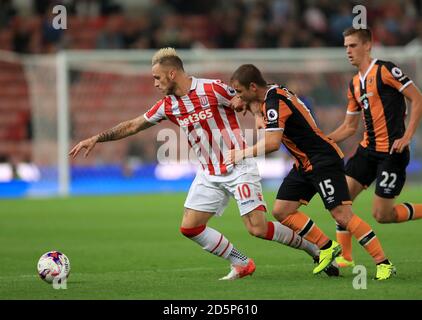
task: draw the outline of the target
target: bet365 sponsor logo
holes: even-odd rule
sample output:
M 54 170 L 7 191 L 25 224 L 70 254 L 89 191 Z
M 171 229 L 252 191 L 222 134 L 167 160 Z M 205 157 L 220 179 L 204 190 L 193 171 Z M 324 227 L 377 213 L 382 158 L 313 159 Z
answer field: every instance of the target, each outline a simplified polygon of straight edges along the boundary
M 198 122 L 202 120 L 205 120 L 213 117 L 213 113 L 212 113 L 211 109 L 206 109 L 201 111 L 196 113 L 197 112 L 188 115 L 177 118 L 177 120 L 180 126 L 184 126 L 191 125 Z

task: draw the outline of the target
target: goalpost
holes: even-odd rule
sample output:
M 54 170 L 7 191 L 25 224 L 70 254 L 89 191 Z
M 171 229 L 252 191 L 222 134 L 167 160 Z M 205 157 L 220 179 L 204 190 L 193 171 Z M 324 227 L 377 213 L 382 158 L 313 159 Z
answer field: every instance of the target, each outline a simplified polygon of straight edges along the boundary
M 110 174 L 111 183 L 120 183 L 112 179 L 120 167 L 130 185 L 130 177 L 138 173 L 133 164 L 147 164 L 154 161 L 159 144 L 156 137 L 159 129 L 174 128 L 168 123 L 149 129 L 139 137 L 133 137 L 96 146 L 94 151 L 87 159 L 80 155 L 76 160 L 69 159 L 68 152 L 75 143 L 121 122 L 143 114 L 161 95 L 154 89 L 151 74 L 151 58 L 155 50 L 110 51 L 64 51 L 55 55 L 19 57 L 24 69 L 28 85 L 33 127 L 32 159 L 41 169 L 42 181 L 33 185 L 29 195 L 68 195 L 72 193 L 72 178 L 76 175 L 82 179 L 95 179 Z M 355 70 L 348 62 L 344 50 L 340 48 L 307 49 L 233 50 L 178 50 L 187 72 L 198 77 L 215 78 L 227 82 L 232 72 L 241 64 L 253 63 L 262 70 L 267 80 L 286 85 L 305 99 L 305 103 L 309 103 L 323 131 L 328 132 L 341 123 L 345 114 L 347 86 Z M 397 64 L 418 86 L 422 87 L 422 47 L 405 48 L 374 48 L 373 56 L 383 60 L 390 60 Z M 412 154 L 414 159 L 422 162 L 422 131 L 420 127 L 412 144 Z M 353 152 L 357 142 L 358 138 L 342 145 L 347 157 Z M 240 117 L 245 127 L 254 127 L 251 119 Z M 104 182 L 100 183 L 92 188 L 104 189 Z M 106 168 L 92 171 L 86 170 L 87 167 Z

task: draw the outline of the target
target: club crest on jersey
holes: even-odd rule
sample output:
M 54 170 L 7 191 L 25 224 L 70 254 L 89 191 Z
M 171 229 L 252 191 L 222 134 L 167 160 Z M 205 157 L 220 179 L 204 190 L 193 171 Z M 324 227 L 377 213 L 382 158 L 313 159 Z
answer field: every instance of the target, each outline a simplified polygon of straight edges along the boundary
M 206 95 L 204 96 L 199 96 L 199 100 L 202 107 L 207 107 L 209 106 L 209 102 L 207 97 Z

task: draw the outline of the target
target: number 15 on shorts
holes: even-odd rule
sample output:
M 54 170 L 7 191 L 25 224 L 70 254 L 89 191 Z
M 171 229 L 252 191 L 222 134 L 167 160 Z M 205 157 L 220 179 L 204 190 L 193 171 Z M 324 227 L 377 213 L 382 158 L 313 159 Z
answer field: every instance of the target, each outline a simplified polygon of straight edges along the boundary
M 335 190 L 332 184 L 332 183 L 331 179 L 326 179 L 319 183 L 319 187 L 321 191 L 323 198 L 327 198 L 327 196 L 331 196 L 334 194 Z

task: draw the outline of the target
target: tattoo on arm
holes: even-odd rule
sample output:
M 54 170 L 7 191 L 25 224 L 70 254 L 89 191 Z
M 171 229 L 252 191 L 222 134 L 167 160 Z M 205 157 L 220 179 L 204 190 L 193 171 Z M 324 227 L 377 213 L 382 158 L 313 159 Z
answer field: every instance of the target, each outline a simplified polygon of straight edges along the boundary
M 133 134 L 136 133 L 133 129 L 133 127 L 130 121 L 125 121 L 127 122 L 123 122 L 112 128 L 103 132 L 98 135 L 98 142 L 103 142 L 121 139 Z

